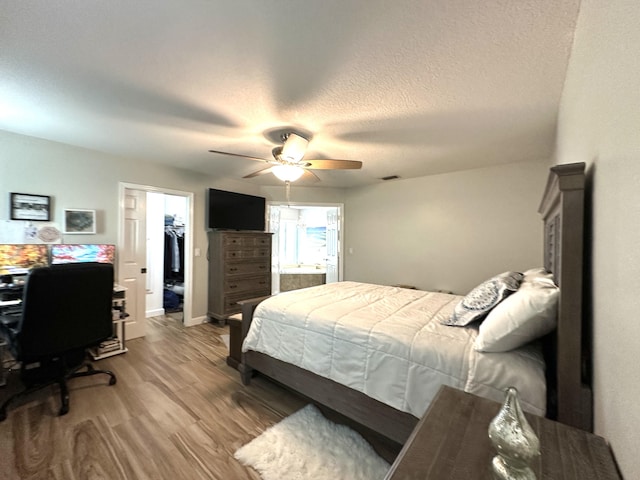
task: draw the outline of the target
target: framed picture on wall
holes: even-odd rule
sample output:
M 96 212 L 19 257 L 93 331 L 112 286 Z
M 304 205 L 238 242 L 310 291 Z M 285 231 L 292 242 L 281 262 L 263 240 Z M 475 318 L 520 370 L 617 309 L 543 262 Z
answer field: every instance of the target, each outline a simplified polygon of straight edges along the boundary
M 10 193 L 10 220 L 17 220 L 44 221 L 50 221 L 50 196 L 19 193 Z
M 64 234 L 96 234 L 96 210 L 74 209 L 64 209 Z

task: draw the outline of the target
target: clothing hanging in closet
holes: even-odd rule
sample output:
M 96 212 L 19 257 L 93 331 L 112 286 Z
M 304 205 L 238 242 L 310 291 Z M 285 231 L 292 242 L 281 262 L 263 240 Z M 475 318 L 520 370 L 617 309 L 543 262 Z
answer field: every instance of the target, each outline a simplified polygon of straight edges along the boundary
M 184 282 L 184 227 L 177 227 L 165 226 L 164 259 L 164 276 L 165 282 Z

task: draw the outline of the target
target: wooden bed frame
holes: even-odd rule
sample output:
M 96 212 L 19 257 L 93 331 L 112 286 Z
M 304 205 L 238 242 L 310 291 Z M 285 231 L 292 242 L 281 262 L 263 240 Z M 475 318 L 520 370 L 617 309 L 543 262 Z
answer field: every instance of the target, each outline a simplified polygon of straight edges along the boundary
M 558 310 L 558 329 L 544 340 L 548 382 L 548 416 L 561 422 L 588 431 L 592 429 L 592 409 L 591 390 L 586 380 L 589 364 L 588 349 L 583 337 L 583 255 L 585 163 L 552 166 L 539 210 L 544 222 L 544 267 L 553 274 L 561 292 Z M 235 362 L 245 385 L 249 384 L 251 376 L 256 371 L 375 432 L 399 444 L 404 444 L 419 420 L 413 415 L 397 410 L 359 392 L 295 366 L 254 351 L 242 353 L 240 363 Z M 256 306 L 268 296 L 242 302 L 242 321 L 240 328 L 232 329 L 231 336 L 241 335 L 231 341 L 238 344 L 244 339 L 249 329 Z

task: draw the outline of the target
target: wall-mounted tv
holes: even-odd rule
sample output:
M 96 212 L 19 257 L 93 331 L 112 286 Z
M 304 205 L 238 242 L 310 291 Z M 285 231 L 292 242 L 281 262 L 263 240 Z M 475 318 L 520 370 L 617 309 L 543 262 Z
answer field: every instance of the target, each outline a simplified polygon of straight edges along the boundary
M 25 275 L 33 268 L 47 266 L 49 262 L 49 255 L 47 245 L 39 244 L 0 244 L 0 275 Z
M 208 228 L 224 230 L 234 230 L 265 231 L 265 217 L 266 199 L 262 197 L 214 189 L 209 189 L 208 193 L 207 212 L 207 216 L 206 220 Z
M 59 264 L 72 263 L 89 262 L 108 263 L 113 264 L 115 261 L 115 245 L 111 244 L 55 244 L 51 246 L 51 264 Z

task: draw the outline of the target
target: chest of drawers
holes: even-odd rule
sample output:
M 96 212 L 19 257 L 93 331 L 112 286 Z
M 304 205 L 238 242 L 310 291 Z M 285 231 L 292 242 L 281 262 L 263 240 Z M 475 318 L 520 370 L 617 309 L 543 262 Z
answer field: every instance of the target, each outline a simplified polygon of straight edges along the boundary
M 210 231 L 209 236 L 209 265 L 208 316 L 219 321 L 223 321 L 231 315 L 240 312 L 240 307 L 237 302 L 242 300 L 269 295 L 271 291 L 271 234 L 258 232 L 220 231 Z

